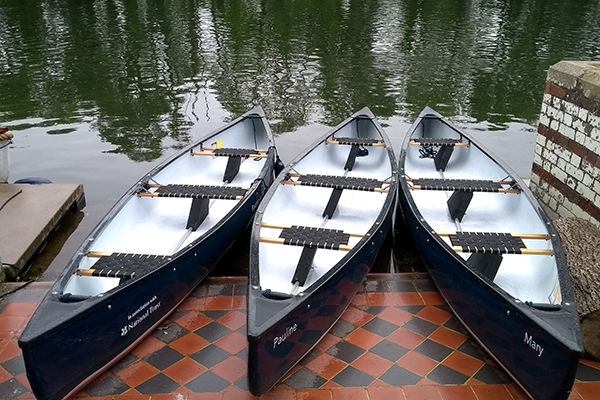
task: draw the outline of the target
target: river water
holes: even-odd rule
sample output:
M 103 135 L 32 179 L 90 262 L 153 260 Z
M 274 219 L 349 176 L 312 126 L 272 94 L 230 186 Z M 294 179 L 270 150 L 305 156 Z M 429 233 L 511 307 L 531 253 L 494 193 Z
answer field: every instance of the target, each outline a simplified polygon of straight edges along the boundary
M 34 267 L 46 279 L 55 279 L 83 239 L 115 202 L 141 175 L 174 152 L 258 104 L 262 106 L 269 118 L 282 159 L 287 163 L 307 144 L 357 110 L 367 105 L 378 117 L 396 146 L 421 108 L 429 105 L 481 139 L 524 177 L 530 174 L 537 121 L 548 67 L 563 59 L 600 60 L 600 2 L 596 0 L 445 0 L 433 1 L 411 0 L 235 0 L 40 0 L 36 1 L 2 0 L 0 4 L 0 125 L 7 126 L 15 136 L 10 152 L 10 182 L 27 177 L 44 177 L 56 183 L 83 183 L 88 206 L 80 214 L 70 215 Z

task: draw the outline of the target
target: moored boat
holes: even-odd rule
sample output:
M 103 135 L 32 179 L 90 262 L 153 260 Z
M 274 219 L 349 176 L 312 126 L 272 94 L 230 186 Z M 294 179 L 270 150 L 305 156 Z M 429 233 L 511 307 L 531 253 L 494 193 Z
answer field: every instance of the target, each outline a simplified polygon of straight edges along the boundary
M 579 320 L 565 257 L 559 237 L 550 220 L 521 178 L 500 160 L 496 158 L 467 133 L 458 129 L 432 109 L 426 108 L 419 116 L 404 139 L 399 160 L 399 203 L 409 231 L 432 278 L 454 313 L 483 347 L 533 399 L 567 399 L 573 385 L 578 363 L 583 351 Z
M 268 191 L 255 216 L 251 237 L 247 319 L 248 349 L 248 388 L 253 395 L 261 395 L 271 388 L 303 357 L 310 351 L 329 330 L 348 306 L 373 263 L 390 228 L 394 212 L 397 188 L 397 165 L 391 143 L 372 113 L 366 107 L 338 125 L 309 147 L 285 168 Z
M 141 178 L 114 206 L 84 242 L 40 304 L 18 342 L 22 350 L 28 379 L 34 394 L 40 400 L 63 399 L 75 393 L 123 356 L 159 325 L 209 273 L 226 250 L 247 227 L 258 205 L 274 178 L 274 167 L 277 157 L 271 132 L 262 109 L 258 107 L 177 153 Z

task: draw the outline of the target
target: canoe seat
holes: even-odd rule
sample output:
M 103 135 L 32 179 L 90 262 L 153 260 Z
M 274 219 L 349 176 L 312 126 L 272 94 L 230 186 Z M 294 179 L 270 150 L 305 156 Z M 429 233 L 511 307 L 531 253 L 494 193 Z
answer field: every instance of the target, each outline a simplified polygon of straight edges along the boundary
M 484 232 L 456 232 L 448 235 L 454 250 L 458 252 L 477 253 L 504 254 L 526 254 L 549 255 L 554 253 L 550 250 L 528 249 L 524 243 L 522 238 L 527 238 L 527 235 L 514 235 L 510 233 Z
M 147 184 L 146 189 L 156 188 L 155 192 L 149 193 L 145 192 L 137 194 L 140 197 L 157 197 L 180 198 L 192 198 L 192 203 L 186 226 L 186 230 L 190 228 L 194 231 L 198 228 L 208 215 L 210 199 L 233 200 L 241 200 L 247 190 L 241 187 L 221 186 L 175 184 L 169 185 L 153 185 Z
M 473 192 L 510 193 L 519 193 L 520 190 L 513 188 L 515 181 L 471 180 L 439 179 L 415 179 L 411 181 L 413 185 L 409 189 L 416 190 L 431 190 L 452 191 L 454 192 L 447 201 L 449 211 L 452 220 L 462 220 L 473 197 Z
M 265 154 L 268 151 L 262 150 L 243 148 L 205 148 L 200 152 L 192 152 L 192 155 L 199 156 L 214 156 L 229 157 L 223 178 L 223 181 L 231 183 L 239 171 L 240 166 L 243 158 L 265 158 L 269 156 Z
M 306 174 L 308 175 L 299 175 L 297 181 L 291 181 L 285 180 L 281 183 L 288 184 L 309 186 L 318 187 L 326 187 L 334 189 L 326 206 L 322 216 L 331 219 L 344 189 L 364 191 L 387 192 L 387 190 L 380 187 L 387 182 L 380 181 L 376 179 L 355 177 L 318 175 Z
M 169 260 L 169 256 L 125 253 L 99 253 L 91 252 L 86 255 L 89 257 L 99 257 L 98 261 L 93 265 L 91 269 L 81 270 L 76 271 L 77 274 L 83 276 L 109 277 L 113 278 L 130 279 L 141 276 L 150 271 L 154 270 L 165 262 Z
M 342 246 L 347 246 L 349 241 L 350 235 L 340 230 L 299 226 L 294 226 L 287 228 L 283 228 L 279 237 L 285 245 L 303 246 L 303 249 L 292 279 L 292 283 L 300 286 L 304 285 L 307 279 L 313 263 L 314 257 L 318 248 L 325 249 L 340 250 Z
M 385 143 L 380 139 L 366 138 L 344 137 L 333 137 L 331 141 L 327 141 L 326 144 L 345 145 L 350 145 L 352 146 L 349 153 L 344 169 L 349 171 L 353 169 L 357 157 L 363 157 L 369 154 L 368 150 L 363 148 L 364 146 L 368 146 L 385 147 Z
M 415 146 L 422 146 L 419 150 L 420 154 L 420 158 L 433 158 L 436 171 L 440 170 L 444 172 L 452 154 L 455 146 L 469 146 L 469 143 L 462 143 L 459 139 L 431 138 L 412 138 L 410 145 Z M 434 146 L 440 148 L 434 150 Z

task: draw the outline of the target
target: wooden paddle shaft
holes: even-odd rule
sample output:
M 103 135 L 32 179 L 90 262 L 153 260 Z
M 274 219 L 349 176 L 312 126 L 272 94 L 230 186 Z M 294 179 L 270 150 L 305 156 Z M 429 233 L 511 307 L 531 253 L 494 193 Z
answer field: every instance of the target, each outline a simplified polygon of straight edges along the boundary
M 212 151 L 219 150 L 219 148 L 202 148 L 201 151 Z M 267 153 L 268 151 L 269 150 L 252 149 L 257 153 Z
M 264 243 L 281 244 L 285 244 L 284 239 L 280 238 L 271 238 L 261 237 L 259 241 Z M 352 250 L 352 246 L 343 245 L 339 245 L 338 250 L 348 251 Z M 337 250 L 335 249 L 330 249 L 333 250 Z

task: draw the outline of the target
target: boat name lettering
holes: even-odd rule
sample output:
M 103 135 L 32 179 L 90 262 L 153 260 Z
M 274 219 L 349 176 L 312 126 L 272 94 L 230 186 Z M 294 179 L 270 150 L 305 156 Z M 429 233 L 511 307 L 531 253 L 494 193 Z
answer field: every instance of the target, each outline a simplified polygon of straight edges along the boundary
M 141 306 L 134 312 L 130 315 L 128 315 L 128 320 L 130 320 L 133 318 L 144 309 L 149 306 L 152 302 L 154 302 L 157 298 L 158 297 L 154 296 L 152 298 Z
M 286 328 L 284 333 L 280 336 L 276 336 L 274 339 L 273 349 L 274 348 L 282 343 L 293 333 L 297 330 L 297 324 L 292 325 L 294 326 L 288 327 Z
M 158 309 L 161 305 L 160 301 L 154 305 L 150 306 L 145 312 L 145 313 L 138 317 L 137 319 L 130 323 L 122 327 L 121 336 L 125 336 L 128 333 L 134 328 L 138 325 L 152 313 Z
M 539 344 L 534 341 L 532 336 L 529 336 L 527 332 L 525 332 L 524 342 L 533 349 L 537 352 L 539 353 L 538 356 L 539 357 L 541 356 L 544 350 Z

